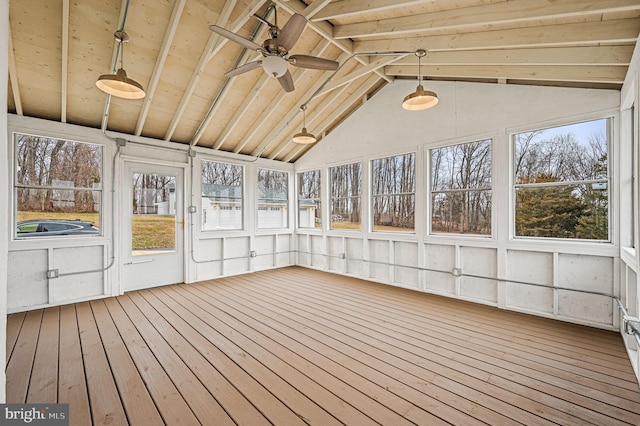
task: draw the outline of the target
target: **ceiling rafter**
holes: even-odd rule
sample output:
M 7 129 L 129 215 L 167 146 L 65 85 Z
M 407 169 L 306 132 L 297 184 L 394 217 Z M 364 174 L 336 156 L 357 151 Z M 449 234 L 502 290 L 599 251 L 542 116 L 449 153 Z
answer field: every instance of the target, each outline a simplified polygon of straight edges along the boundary
M 67 107 L 68 85 L 68 60 L 69 38 L 69 0 L 63 0 L 62 5 L 62 26 L 61 49 L 61 123 L 67 123 Z
M 579 17 L 609 13 L 640 10 L 640 3 L 636 0 L 612 0 L 596 2 L 589 0 L 572 0 L 572 2 L 550 2 L 546 0 L 514 0 L 507 2 L 497 3 L 452 10 L 447 10 L 360 23 L 336 26 L 333 34 L 336 39 L 349 38 L 376 37 L 408 33 L 465 28 L 470 29 L 482 26 L 545 20 L 569 17 Z
M 634 49 L 633 45 L 574 46 L 569 46 L 511 49 L 429 51 L 421 64 L 434 65 L 544 65 L 554 66 L 567 65 L 602 66 L 614 66 L 619 65 L 628 66 Z M 418 65 L 418 60 L 415 55 L 410 55 L 397 61 L 393 65 Z
M 376 77 L 372 75 L 367 78 L 364 81 L 353 94 L 352 94 L 336 108 L 332 108 L 330 114 L 324 116 L 318 115 L 319 120 L 321 117 L 321 122 L 314 127 L 318 133 L 325 134 L 329 130 L 330 126 L 334 125 L 337 120 L 350 109 L 373 89 L 376 85 L 380 83 L 380 79 L 374 78 Z M 312 147 L 310 146 L 301 145 L 300 147 L 295 147 L 284 159 L 284 161 L 290 161 Z M 326 100 L 327 104 L 331 106 L 331 101 Z M 290 138 L 285 140 L 289 142 Z
M 338 40 L 333 37 L 333 26 L 327 22 L 318 22 L 310 21 L 308 26 L 321 36 L 325 38 L 344 52 L 350 54 L 354 53 L 353 44 L 350 40 Z M 299 13 L 305 16 L 305 11 L 311 6 L 306 6 L 297 2 L 285 2 L 281 0 L 274 0 L 272 1 L 292 13 Z M 378 70 L 374 72 L 380 77 L 391 83 L 391 79 Z M 356 57 L 357 61 L 364 65 L 368 65 L 368 61 L 361 57 Z
M 202 53 L 198 63 L 193 73 L 164 137 L 164 140 L 169 141 L 173 135 L 186 108 L 195 90 L 203 72 L 215 54 L 221 50 L 228 40 L 212 32 L 209 36 L 207 44 Z M 247 13 L 238 18 L 234 23 L 230 25 L 230 30 L 235 32 L 239 30 L 261 6 L 265 2 L 262 0 L 254 0 L 248 8 Z M 238 1 L 235 0 L 226 2 L 222 11 L 215 25 L 226 26 L 233 9 Z
M 411 54 L 400 54 L 397 56 L 382 56 L 368 65 L 357 69 L 351 73 L 342 77 L 341 78 L 326 85 L 316 96 L 321 96 L 346 84 L 348 84 L 364 75 L 376 70 L 383 68 Z
M 175 4 L 159 51 L 146 92 L 146 96 L 139 114 L 135 131 L 135 135 L 141 135 L 143 128 L 162 74 L 164 67 L 167 58 L 187 0 L 177 0 Z
M 23 107 L 21 98 L 20 93 L 20 87 L 18 77 L 14 51 L 11 33 L 10 21 L 8 24 L 8 29 L 9 34 L 8 41 L 8 72 L 11 83 L 12 93 L 13 98 L 16 109 L 16 113 L 21 116 L 23 115 Z
M 225 143 L 232 132 L 241 121 L 246 109 L 250 107 L 253 98 L 248 96 L 244 100 L 242 104 L 238 107 L 232 118 L 225 127 L 213 147 L 214 149 L 218 149 Z M 257 93 L 268 83 L 274 81 L 263 72 L 259 80 L 250 91 L 249 93 Z M 326 40 L 322 39 L 309 54 L 312 56 L 322 56 L 330 44 Z M 303 68 L 297 68 L 292 75 L 295 84 L 308 70 Z M 272 111 L 277 104 L 277 103 L 268 108 L 262 113 L 265 115 Z M 238 144 L 238 153 L 244 148 L 244 144 Z M 281 92 L 282 98 L 286 92 Z
M 539 27 L 488 31 L 449 35 L 436 35 L 421 37 L 363 41 L 354 42 L 355 52 L 412 50 L 425 48 L 429 51 L 440 50 L 463 50 L 526 47 L 539 47 L 585 45 L 597 45 L 601 43 L 617 44 L 624 43 L 634 44 L 640 31 L 640 19 L 620 19 L 614 20 L 567 24 L 560 27 L 551 25 Z
M 262 141 L 251 153 L 252 156 L 257 156 L 261 154 L 266 148 L 268 146 L 273 143 L 272 137 L 268 136 L 262 140 Z M 257 125 L 261 120 L 257 120 L 251 128 L 249 132 L 244 136 L 246 142 L 250 141 L 260 128 L 261 124 Z M 307 93 L 314 93 L 325 83 L 326 79 L 318 79 L 307 91 Z M 337 59 L 339 63 L 340 62 L 345 60 L 349 57 L 345 52 Z M 281 121 L 286 121 L 285 126 L 288 125 L 290 120 L 283 120 Z M 300 99 L 300 103 L 304 103 L 304 101 Z M 298 110 L 294 113 L 297 114 Z
M 343 0 L 333 2 L 315 16 L 315 20 L 323 20 L 334 19 L 343 17 L 364 14 L 362 13 L 376 12 L 410 6 L 432 3 L 435 0 L 407 0 L 403 1 L 399 0 Z
M 551 69 L 547 66 L 521 65 L 490 66 L 474 65 L 457 66 L 453 65 L 437 66 L 426 65 L 422 67 L 423 75 L 433 78 L 504 78 L 514 80 L 568 81 L 573 82 L 608 83 L 623 84 L 627 69 L 623 66 L 595 66 L 585 70 L 585 66 L 576 66 L 566 65 Z M 390 66 L 384 69 L 387 74 L 397 76 L 415 76 L 415 68 L 407 66 Z

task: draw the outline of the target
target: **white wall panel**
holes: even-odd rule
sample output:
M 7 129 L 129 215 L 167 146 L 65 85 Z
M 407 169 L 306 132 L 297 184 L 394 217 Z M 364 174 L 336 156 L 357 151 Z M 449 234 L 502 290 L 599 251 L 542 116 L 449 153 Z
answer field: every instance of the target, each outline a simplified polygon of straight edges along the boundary
M 460 264 L 463 274 L 469 274 L 489 278 L 497 278 L 497 250 L 493 248 L 471 247 L 462 246 L 460 249 Z
M 323 237 L 321 236 L 314 235 L 310 237 L 310 252 L 312 253 L 311 258 L 311 265 L 315 267 L 324 268 L 326 264 L 325 261 L 325 251 Z
M 328 254 L 327 263 L 328 270 L 333 271 L 337 271 L 342 272 L 344 269 L 344 264 L 345 260 L 338 257 L 345 252 L 344 245 L 344 237 L 327 237 Z
M 497 303 L 497 283 L 495 280 L 461 276 L 460 279 L 460 296 L 466 298 L 479 301 L 486 302 L 493 304 Z
M 8 268 L 7 275 L 9 284 L 8 291 L 8 307 L 10 311 L 29 306 L 35 306 L 48 303 L 48 280 L 45 273 L 48 269 L 48 250 L 29 250 L 27 251 L 19 251 L 9 252 L 8 257 Z
M 390 261 L 390 256 L 389 241 L 383 240 L 369 240 L 369 258 L 371 262 L 369 266 L 370 270 L 370 277 L 375 280 L 384 281 L 390 281 L 390 269 L 389 265 Z
M 531 286 L 509 282 L 507 285 L 507 306 L 518 310 L 535 313 L 552 314 L 554 310 L 554 290 L 549 288 Z
M 414 267 L 394 267 L 394 282 L 407 287 L 419 289 L 420 285 L 420 271 L 416 268 L 420 266 L 418 251 L 418 244 L 414 242 L 404 242 L 397 241 L 393 242 L 395 265 L 405 265 Z
M 364 267 L 363 262 L 359 259 L 363 259 L 363 240 L 360 238 L 346 238 L 346 250 L 347 258 L 353 260 L 347 260 L 346 273 L 363 276 L 364 272 Z
M 48 269 L 57 269 L 62 273 L 79 273 L 75 275 L 63 276 L 49 280 L 49 303 L 58 304 L 66 301 L 84 299 L 100 296 L 104 294 L 104 272 L 96 272 L 86 273 L 86 271 L 99 270 L 105 268 L 104 249 L 101 245 L 90 247 L 68 247 L 52 249 L 52 262 Z
M 572 320 L 577 319 L 593 325 L 611 325 L 613 322 L 613 314 L 614 302 L 611 298 L 594 295 L 561 290 L 558 290 L 558 314 L 566 319 Z
M 581 289 L 609 294 L 613 294 L 613 259 L 609 257 L 569 254 L 559 254 L 558 259 L 558 286 L 577 289 Z
M 553 285 L 553 253 L 546 252 L 540 252 L 521 250 L 507 250 L 507 279 L 551 286 Z
M 425 251 L 426 260 L 425 265 L 427 270 L 426 276 L 425 289 L 450 295 L 456 295 L 456 280 L 451 273 L 456 264 L 455 246 L 450 245 L 426 244 Z

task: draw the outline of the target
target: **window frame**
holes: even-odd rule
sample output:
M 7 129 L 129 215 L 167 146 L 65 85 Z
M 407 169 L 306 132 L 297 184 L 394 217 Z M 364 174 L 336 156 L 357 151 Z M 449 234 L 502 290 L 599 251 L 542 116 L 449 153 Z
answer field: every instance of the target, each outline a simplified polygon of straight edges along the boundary
M 417 166 L 418 156 L 416 151 L 409 151 L 385 156 L 372 159 L 369 162 L 370 177 L 369 181 L 370 187 L 369 198 L 370 232 L 378 234 L 383 233 L 388 233 L 404 235 L 416 235 L 416 222 L 417 218 L 416 214 L 417 204 L 416 189 L 418 185 L 418 181 Z M 413 156 L 412 160 L 413 168 L 412 172 L 413 192 L 400 192 L 376 193 L 375 190 L 375 168 L 374 162 L 379 161 L 394 159 L 408 156 Z M 407 196 L 413 196 L 413 226 L 404 231 L 402 228 L 392 229 L 376 230 L 375 226 L 383 226 L 375 224 L 375 213 L 374 209 L 376 197 L 386 198 L 404 197 Z M 399 169 L 395 168 L 396 173 Z
M 428 204 L 426 222 L 428 235 L 432 237 L 457 238 L 494 238 L 495 230 L 495 215 L 493 209 L 495 201 L 495 175 L 494 175 L 496 136 L 487 136 L 471 140 L 467 138 L 457 140 L 447 144 L 433 147 L 427 149 L 427 182 L 428 180 L 427 203 Z M 488 153 L 490 157 L 489 175 L 488 173 L 489 187 L 483 186 L 434 190 L 433 152 L 442 149 L 447 149 L 474 143 L 480 143 L 485 142 L 489 144 Z M 487 224 L 489 227 L 489 232 L 485 234 L 466 232 L 442 232 L 434 231 L 433 223 L 436 210 L 433 202 L 435 194 L 461 193 L 468 193 L 470 192 L 488 192 L 490 215 Z
M 612 167 L 613 163 L 613 139 L 614 115 L 587 117 L 573 121 L 562 121 L 544 127 L 520 129 L 509 134 L 510 166 L 510 196 L 511 200 L 510 211 L 510 235 L 512 240 L 524 241 L 559 242 L 609 244 L 613 243 L 613 211 L 615 207 L 611 204 L 614 200 L 613 173 Z M 517 152 L 516 137 L 520 134 L 555 129 L 592 122 L 600 121 L 605 119 L 606 123 L 605 135 L 606 139 L 607 171 L 606 178 L 601 178 L 577 180 L 570 180 L 534 183 L 517 183 L 516 156 Z M 574 187 L 581 185 L 593 185 L 606 182 L 607 204 L 607 239 L 598 239 L 563 237 L 526 236 L 517 234 L 517 219 L 518 197 L 517 192 L 518 188 L 526 189 Z
M 329 214 L 327 219 L 327 228 L 332 231 L 361 232 L 363 231 L 363 186 L 364 182 L 363 175 L 364 164 L 363 161 L 355 161 L 329 166 L 327 169 L 327 178 L 328 186 L 327 190 L 328 196 L 327 210 Z M 356 164 L 359 165 L 359 190 L 357 195 L 344 197 L 334 197 L 333 192 L 333 174 L 332 170 L 343 167 L 351 166 Z M 359 217 L 358 228 L 336 228 L 333 226 L 334 208 L 334 200 L 339 199 L 357 199 L 358 203 Z
M 105 163 L 106 148 L 104 144 L 76 139 L 60 135 L 50 135 L 38 134 L 25 131 L 16 130 L 11 132 L 11 146 L 13 163 L 12 168 L 12 187 L 11 204 L 12 226 L 11 239 L 15 241 L 58 240 L 73 238 L 95 238 L 104 236 L 104 213 L 105 201 L 104 186 L 106 170 Z M 52 141 L 61 141 L 94 147 L 99 150 L 100 156 L 98 163 L 100 178 L 98 187 L 73 187 L 54 185 L 20 184 L 18 173 L 19 161 L 18 156 L 19 152 L 18 145 L 20 136 L 46 139 Z M 18 193 L 21 188 L 37 190 L 92 192 L 94 197 L 98 192 L 98 233 L 94 234 L 52 235 L 25 237 L 16 231 L 19 223 L 18 216 Z M 70 212 L 70 219 L 62 218 L 63 221 L 73 220 L 77 218 L 77 213 Z M 88 219 L 83 222 L 93 222 Z
M 290 203 L 291 171 L 283 170 L 265 167 L 256 167 L 255 172 L 256 191 L 255 220 L 255 229 L 259 231 L 280 230 L 289 229 L 291 222 L 290 211 L 291 213 Z M 282 173 L 285 177 L 284 181 L 286 185 L 284 192 L 286 196 L 286 199 L 272 198 L 260 198 L 260 181 L 261 171 L 265 171 L 273 173 Z M 260 208 L 261 200 L 270 201 L 284 201 L 283 205 L 286 209 L 285 216 L 283 216 L 286 220 L 286 224 L 279 226 L 260 226 L 260 218 L 259 211 L 273 211 L 274 207 L 270 205 Z
M 324 217 L 322 197 L 323 183 L 323 172 L 321 168 L 306 170 L 296 172 L 296 186 L 295 184 L 296 192 L 296 224 L 297 228 L 306 232 L 314 230 L 322 230 L 324 226 Z M 319 211 L 319 216 L 320 222 L 319 226 L 301 226 L 300 215 L 300 203 L 304 200 L 313 200 L 318 206 L 316 210 Z M 308 173 L 317 173 L 317 181 L 318 189 L 317 198 L 301 198 L 301 184 L 300 180 L 302 175 Z
M 235 163 L 203 158 L 200 162 L 200 207 L 202 210 L 199 222 L 199 229 L 201 233 L 222 232 L 233 232 L 244 231 L 246 227 L 246 190 L 245 186 L 246 178 L 246 167 L 243 165 Z M 239 198 L 241 211 L 240 214 L 240 218 L 241 222 L 240 227 L 234 228 L 224 228 L 204 229 L 203 222 L 209 215 L 202 208 L 202 190 L 205 183 L 203 180 L 203 173 L 204 163 L 216 163 L 239 168 L 241 180 L 240 185 L 236 185 L 240 188 L 241 194 Z M 234 212 L 238 211 L 238 206 L 235 206 Z

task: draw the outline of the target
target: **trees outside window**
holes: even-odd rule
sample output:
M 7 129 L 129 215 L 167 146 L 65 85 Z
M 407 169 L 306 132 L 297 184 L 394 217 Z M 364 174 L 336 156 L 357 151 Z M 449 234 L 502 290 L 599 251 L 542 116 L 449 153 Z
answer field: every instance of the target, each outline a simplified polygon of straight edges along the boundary
M 243 228 L 243 166 L 203 160 L 201 174 L 202 210 L 202 230 L 237 230 Z
M 492 195 L 491 166 L 491 140 L 480 140 L 431 150 L 431 233 L 456 234 L 491 235 L 491 199 Z
M 361 194 L 362 168 L 361 163 L 353 163 L 329 168 L 330 188 L 331 218 L 330 222 L 332 229 L 361 229 Z
M 298 173 L 298 226 L 301 228 L 322 228 L 321 190 L 321 175 L 320 170 L 315 170 Z
M 266 169 L 258 169 L 258 197 L 257 226 L 259 229 L 274 228 L 284 228 L 288 227 L 288 182 L 289 176 L 288 172 L 270 170 Z
M 373 231 L 406 232 L 414 232 L 415 228 L 415 153 L 409 153 L 395 156 L 372 160 L 372 199 Z
M 79 220 L 93 223 L 95 226 L 99 226 L 102 200 L 102 189 L 103 147 L 99 145 L 16 133 L 14 137 L 15 149 L 15 218 L 17 224 L 26 220 L 52 219 L 67 220 Z
M 608 118 L 536 131 L 519 133 L 513 136 L 514 150 L 515 231 L 517 237 L 536 237 L 599 240 L 609 240 L 608 127 Z

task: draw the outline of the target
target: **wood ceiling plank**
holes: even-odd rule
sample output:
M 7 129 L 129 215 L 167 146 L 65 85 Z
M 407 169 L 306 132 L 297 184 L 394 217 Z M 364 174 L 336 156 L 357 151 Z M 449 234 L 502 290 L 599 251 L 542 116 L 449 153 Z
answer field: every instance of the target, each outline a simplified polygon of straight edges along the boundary
M 68 60 L 69 38 L 69 0 L 62 0 L 62 29 L 61 52 L 62 61 L 61 62 L 62 67 L 61 74 L 61 122 L 66 124 L 67 118 L 67 99 L 68 77 Z
M 333 36 L 338 39 L 349 38 L 378 37 L 388 35 L 395 35 L 427 31 L 461 29 L 477 29 L 481 26 L 544 20 L 566 17 L 581 17 L 591 15 L 600 15 L 606 13 L 631 11 L 640 9 L 640 3 L 636 0 L 612 0 L 605 2 L 594 2 L 590 0 L 574 0 L 570 2 L 550 2 L 546 0 L 516 0 L 507 2 L 482 5 L 465 8 L 444 10 L 436 12 L 337 26 L 334 30 Z
M 439 35 L 411 38 L 392 38 L 384 40 L 359 41 L 354 42 L 355 52 L 414 50 L 423 48 L 429 51 L 444 50 L 461 50 L 530 47 L 567 46 L 576 45 L 596 45 L 602 43 L 616 44 L 627 43 L 635 43 L 640 31 L 640 19 L 623 19 L 609 21 L 578 23 L 556 26 L 551 25 L 547 26 L 449 35 Z
M 16 64 L 13 43 L 13 39 L 10 22 L 8 22 L 8 31 L 9 35 L 8 40 L 8 70 L 9 78 L 11 83 L 12 95 L 16 111 L 16 114 L 21 116 L 24 114 L 20 92 L 20 89 Z

